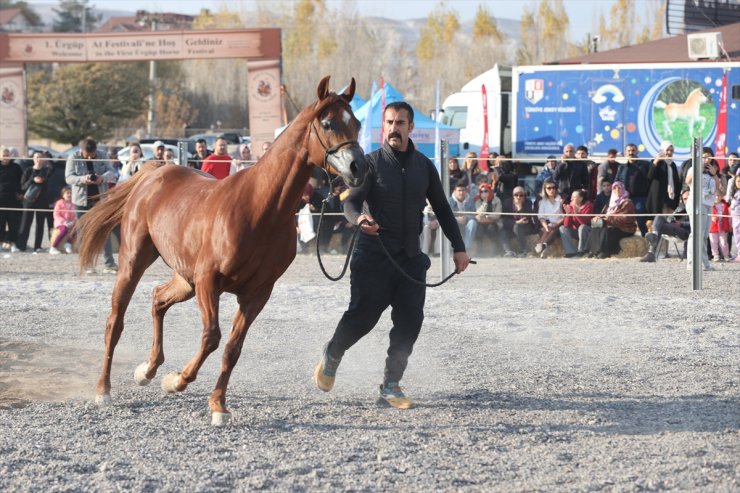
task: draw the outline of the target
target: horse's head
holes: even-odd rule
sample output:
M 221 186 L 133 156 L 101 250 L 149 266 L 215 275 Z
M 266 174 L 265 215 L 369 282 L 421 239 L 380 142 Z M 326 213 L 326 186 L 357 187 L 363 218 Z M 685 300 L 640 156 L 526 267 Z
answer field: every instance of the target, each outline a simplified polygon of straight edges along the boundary
M 328 91 L 328 85 L 330 77 L 326 76 L 322 79 L 317 88 L 318 100 L 311 123 L 309 149 L 310 161 L 316 164 L 320 163 L 328 171 L 341 175 L 347 185 L 354 187 L 361 185 L 365 178 L 367 167 L 364 152 L 357 141 L 360 129 L 360 123 L 354 115 L 349 104 L 353 97 L 355 89 L 355 79 L 351 80 L 350 86 L 340 95 Z

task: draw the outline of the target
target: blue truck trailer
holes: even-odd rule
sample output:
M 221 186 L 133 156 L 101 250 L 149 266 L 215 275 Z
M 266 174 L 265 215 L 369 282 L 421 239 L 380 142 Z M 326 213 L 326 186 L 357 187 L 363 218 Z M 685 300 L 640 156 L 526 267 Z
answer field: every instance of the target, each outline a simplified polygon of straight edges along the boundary
M 688 159 L 693 136 L 701 137 L 704 146 L 715 148 L 724 75 L 727 79 L 727 114 L 725 153 L 740 151 L 740 62 L 699 62 L 679 64 L 639 64 L 522 66 L 513 68 L 512 95 L 514 110 L 512 114 L 512 151 L 517 158 L 541 158 L 551 154 L 560 155 L 565 144 L 586 145 L 591 156 L 605 156 L 609 149 L 614 148 L 622 153 L 627 143 L 635 143 L 644 157 L 657 155 L 662 140 L 670 140 L 674 145 L 676 159 Z

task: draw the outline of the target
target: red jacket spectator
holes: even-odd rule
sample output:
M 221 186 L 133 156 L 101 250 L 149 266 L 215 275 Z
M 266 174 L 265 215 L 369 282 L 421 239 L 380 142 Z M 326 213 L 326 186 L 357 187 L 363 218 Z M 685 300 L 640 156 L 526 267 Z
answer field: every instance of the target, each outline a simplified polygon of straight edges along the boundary
M 229 176 L 232 158 L 228 154 L 224 155 L 210 154 L 203 162 L 201 170 L 208 173 L 219 179 L 223 179 Z

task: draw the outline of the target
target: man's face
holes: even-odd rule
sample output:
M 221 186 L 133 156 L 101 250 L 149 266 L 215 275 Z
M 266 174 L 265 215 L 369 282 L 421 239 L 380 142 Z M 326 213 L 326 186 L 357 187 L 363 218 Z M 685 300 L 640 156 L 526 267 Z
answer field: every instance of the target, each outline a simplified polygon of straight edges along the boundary
M 625 153 L 628 158 L 633 159 L 637 157 L 638 155 L 638 151 L 636 146 L 627 146 L 625 150 Z
M 171 149 L 167 149 L 164 154 L 164 156 L 165 160 L 172 161 L 174 161 L 175 155 L 174 157 L 174 153 Z
M 607 182 L 603 182 L 601 187 L 602 191 L 606 196 L 610 196 L 611 192 L 611 183 Z
M 567 144 L 564 148 L 563 153 L 563 157 L 567 159 L 571 159 L 575 157 L 575 149 L 573 145 L 571 144 Z
M 227 152 L 227 144 L 225 139 L 220 139 L 220 138 L 216 140 L 214 152 L 218 155 L 225 155 Z
M 668 146 L 664 152 L 664 155 L 667 157 L 672 157 L 674 153 L 674 147 L 672 146 Z
M 588 156 L 587 152 L 583 150 L 577 150 L 575 153 L 575 157 L 579 159 L 586 159 Z
M 163 146 L 158 146 L 160 147 L 156 147 L 154 151 L 154 155 L 157 160 L 163 160 L 164 158 L 165 147 Z
M 44 164 L 45 160 L 45 158 L 42 153 L 38 152 L 34 152 L 33 157 L 34 167 L 39 168 Z
M 403 151 L 407 150 L 409 135 L 414 127 L 413 123 L 409 121 L 408 111 L 404 109 L 398 110 L 391 108 L 387 108 L 384 114 L 384 127 L 386 140 L 394 150 Z
M 454 191 L 454 195 L 457 200 L 460 201 L 464 201 L 467 196 L 467 191 L 466 187 L 456 187 Z
M 202 142 L 197 142 L 195 148 L 197 155 L 201 157 L 205 157 L 205 155 L 207 148 L 206 143 Z
M 607 154 L 607 159 L 609 162 L 613 162 L 616 161 L 617 155 L 615 154 L 609 154 L 608 156 Z

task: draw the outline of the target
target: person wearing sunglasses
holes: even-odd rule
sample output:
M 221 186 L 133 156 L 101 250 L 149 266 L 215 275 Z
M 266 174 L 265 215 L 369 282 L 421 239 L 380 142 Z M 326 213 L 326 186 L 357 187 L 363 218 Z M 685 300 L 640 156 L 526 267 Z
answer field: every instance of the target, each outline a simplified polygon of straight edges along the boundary
M 503 205 L 504 219 L 504 233 L 502 239 L 506 257 L 518 257 L 523 258 L 527 256 L 526 240 L 528 235 L 536 233 L 532 204 L 528 198 L 523 187 L 518 186 L 513 189 L 512 198 L 505 201 Z M 516 247 L 512 242 L 516 238 Z

